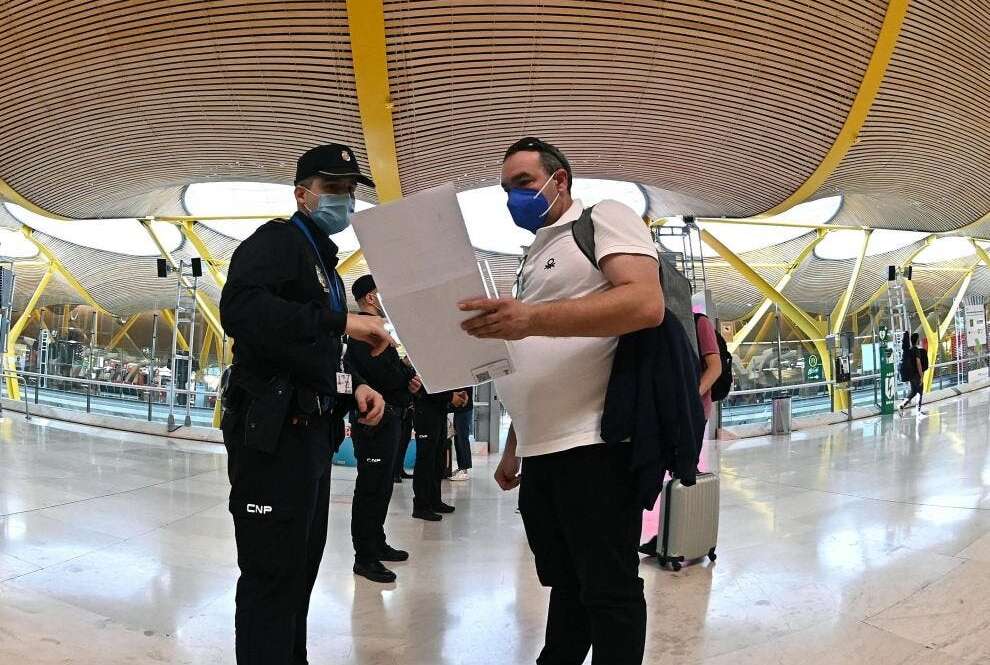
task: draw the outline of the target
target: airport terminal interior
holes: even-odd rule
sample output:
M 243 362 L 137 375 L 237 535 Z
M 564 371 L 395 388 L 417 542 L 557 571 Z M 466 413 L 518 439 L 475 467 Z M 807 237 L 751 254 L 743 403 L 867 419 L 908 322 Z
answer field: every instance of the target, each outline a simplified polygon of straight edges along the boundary
M 296 160 L 314 145 L 345 144 L 374 185 L 357 185 L 354 222 L 452 183 L 468 242 L 463 251 L 479 296 L 513 299 L 532 234 L 513 221 L 500 178 L 505 149 L 524 136 L 538 137 L 562 150 L 574 171 L 573 195 L 585 207 L 618 200 L 641 218 L 663 263 L 668 304 L 685 323 L 704 312 L 731 356 L 731 382 L 708 421 L 698 469 L 716 477 L 717 557 L 668 565 L 646 555 L 639 564 L 647 600 L 646 664 L 975 665 L 990 663 L 990 126 L 990 4 L 982 0 L 287 0 L 5 0 L 0 12 L 0 664 L 234 664 L 237 564 L 222 416 L 222 378 L 233 363 L 235 339 L 225 331 L 219 306 L 235 250 L 266 221 L 294 214 Z M 390 545 L 410 551 L 409 561 L 390 564 L 398 581 L 380 585 L 354 574 L 350 525 L 358 462 L 350 427 L 332 459 L 329 535 L 309 611 L 309 662 L 348 665 L 514 665 L 535 662 L 543 646 L 549 591 L 539 585 L 515 490 L 503 493 L 493 478 L 513 421 L 492 382 L 472 388 L 471 472 L 459 475 L 455 451 L 446 451 L 442 497 L 457 510 L 432 523 L 413 518 L 413 482 L 396 483 L 385 523 Z M 353 227 L 332 235 L 349 312 L 358 312 L 354 281 L 375 270 Z M 663 499 L 642 517 L 644 542 L 668 519 Z M 402 325 L 388 325 L 400 351 L 417 364 L 415 336 L 404 346 Z M 417 449 L 414 437 L 401 461 L 412 471 Z M 919 358 L 916 378 L 904 374 L 905 358 Z M 916 383 L 924 401 L 902 407 Z M 613 664 L 599 652 L 586 663 Z

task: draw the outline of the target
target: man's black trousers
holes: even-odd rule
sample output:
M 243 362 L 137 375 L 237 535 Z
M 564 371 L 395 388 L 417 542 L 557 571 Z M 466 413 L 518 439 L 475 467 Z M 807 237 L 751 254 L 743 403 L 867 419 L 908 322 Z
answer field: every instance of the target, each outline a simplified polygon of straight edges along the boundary
M 441 502 L 441 487 L 442 471 L 445 464 L 443 457 L 445 447 L 441 444 L 446 441 L 447 415 L 445 410 L 430 408 L 421 404 L 417 404 L 415 415 L 416 447 L 416 458 L 413 483 L 414 495 L 414 510 L 434 510 Z
M 393 491 L 393 478 L 402 424 L 400 414 L 389 407 L 377 427 L 369 427 L 354 421 L 351 425 L 352 437 L 357 464 L 357 475 L 352 506 L 351 531 L 356 560 L 360 562 L 379 561 L 386 542 L 384 524 Z
M 919 376 L 917 377 L 913 377 L 910 381 L 911 391 L 905 403 L 910 402 L 916 394 L 919 398 L 918 408 L 921 408 L 923 397 L 923 378 Z
M 223 429 L 228 455 L 228 473 L 232 485 L 229 507 L 233 517 L 240 575 L 236 592 L 235 632 L 237 665 L 303 665 L 307 663 L 306 648 L 307 618 L 310 599 L 326 543 L 330 494 L 330 423 L 328 418 L 314 418 L 306 425 L 283 425 L 276 450 L 270 454 L 243 446 L 243 420 Z
M 630 467 L 632 444 L 598 444 L 524 459 L 519 502 L 529 544 L 534 554 L 539 580 L 551 590 L 544 649 L 536 662 L 540 665 L 580 665 L 592 648 L 594 665 L 641 665 L 644 655 L 646 631 L 646 608 L 642 581 L 638 574 L 642 510 L 636 498 L 636 483 Z
M 457 468 L 463 470 L 468 470 L 472 468 L 472 456 L 470 438 L 473 416 L 473 411 L 454 413 L 455 438 L 454 442 L 457 462 Z

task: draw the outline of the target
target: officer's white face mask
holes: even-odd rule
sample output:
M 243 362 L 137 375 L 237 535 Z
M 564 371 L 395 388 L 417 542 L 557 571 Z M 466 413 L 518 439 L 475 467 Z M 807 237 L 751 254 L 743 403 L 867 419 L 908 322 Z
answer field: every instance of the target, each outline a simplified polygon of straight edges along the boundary
M 354 197 L 350 194 L 319 194 L 305 187 L 303 189 L 318 198 L 316 206 L 311 209 L 305 205 L 307 213 L 322 232 L 329 236 L 343 231 L 350 226 L 350 216 L 354 213 L 355 203 Z

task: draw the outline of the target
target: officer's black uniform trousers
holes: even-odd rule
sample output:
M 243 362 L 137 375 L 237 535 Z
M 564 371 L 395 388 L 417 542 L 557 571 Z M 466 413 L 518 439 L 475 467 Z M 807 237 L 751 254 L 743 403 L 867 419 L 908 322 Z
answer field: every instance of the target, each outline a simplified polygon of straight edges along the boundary
M 377 427 L 370 427 L 360 424 L 353 415 L 351 429 L 358 469 L 352 507 L 351 531 L 356 560 L 363 563 L 380 560 L 386 541 L 384 525 L 393 491 L 395 464 L 402 464 L 396 460 L 401 436 L 402 420 L 398 411 L 389 406 Z
M 443 455 L 447 429 L 447 410 L 438 408 L 420 399 L 415 408 L 416 454 L 413 483 L 414 495 L 414 510 L 434 510 L 441 502 L 441 481 L 444 464 Z
M 228 454 L 228 471 L 232 487 L 229 506 L 234 522 L 240 574 L 236 591 L 235 640 L 238 665 L 303 665 L 307 663 L 306 646 L 307 620 L 310 599 L 327 539 L 330 492 L 330 419 L 314 415 L 306 425 L 288 423 L 283 427 L 274 454 L 243 447 L 243 418 L 223 431 Z

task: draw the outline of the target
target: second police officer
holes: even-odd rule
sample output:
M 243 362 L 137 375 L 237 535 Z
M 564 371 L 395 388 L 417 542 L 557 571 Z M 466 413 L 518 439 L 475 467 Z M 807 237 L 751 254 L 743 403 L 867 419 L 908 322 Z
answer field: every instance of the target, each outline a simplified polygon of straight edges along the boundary
M 329 511 L 331 455 L 344 438 L 343 414 L 354 408 L 363 424 L 377 426 L 384 412 L 384 399 L 358 375 L 345 369 L 341 358 L 343 334 L 370 344 L 372 355 L 381 353 L 392 343 L 381 318 L 348 314 L 343 283 L 336 271 L 337 247 L 328 237 L 349 227 L 357 183 L 372 187 L 374 182 L 360 173 L 353 151 L 344 145 L 333 144 L 314 147 L 298 159 L 294 195 L 298 211 L 289 219 L 274 219 L 258 228 L 233 254 L 220 304 L 221 322 L 234 341 L 232 367 L 224 382 L 224 415 L 222 425 L 231 485 L 229 509 L 233 517 L 240 575 L 235 598 L 236 657 L 239 665 L 284 665 L 307 662 L 306 640 L 308 605 L 326 543 Z
M 345 358 L 348 365 L 363 376 L 370 386 L 383 395 L 386 402 L 385 412 L 380 422 L 373 426 L 354 422 L 351 429 L 357 463 L 357 475 L 352 506 L 351 530 L 355 554 L 354 573 L 375 582 L 384 583 L 394 582 L 397 576 L 381 562 L 401 562 L 408 559 L 408 553 L 387 545 L 384 526 L 392 493 L 395 468 L 403 462 L 397 458 L 403 433 L 403 417 L 412 404 L 413 395 L 420 390 L 421 383 L 412 366 L 402 360 L 395 348 L 390 347 L 378 356 L 372 356 L 372 346 L 366 342 L 349 340 Z M 352 293 L 364 316 L 383 320 L 384 314 L 374 279 L 371 275 L 364 275 L 353 282 Z

